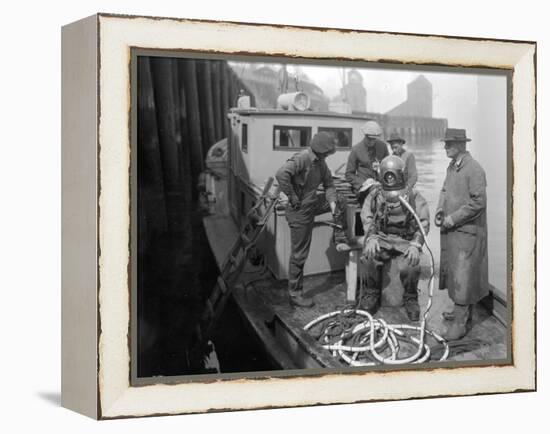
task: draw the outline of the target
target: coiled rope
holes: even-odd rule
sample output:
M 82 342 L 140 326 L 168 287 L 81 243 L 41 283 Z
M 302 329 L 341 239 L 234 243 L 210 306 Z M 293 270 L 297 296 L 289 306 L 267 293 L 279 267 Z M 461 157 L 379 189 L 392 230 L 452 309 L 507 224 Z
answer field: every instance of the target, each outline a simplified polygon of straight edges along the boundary
M 381 364 L 394 365 L 416 363 L 422 363 L 430 359 L 432 354 L 430 347 L 426 342 L 426 335 L 430 336 L 443 347 L 443 353 L 438 360 L 442 361 L 446 360 L 449 354 L 449 346 L 446 340 L 438 334 L 426 328 L 427 316 L 431 308 L 434 288 L 434 256 L 427 242 L 427 235 L 418 216 L 405 198 L 398 196 L 401 202 L 414 217 L 423 236 L 430 259 L 430 275 L 428 283 L 428 302 L 423 314 L 419 326 L 415 326 L 407 324 L 389 324 L 381 318 L 375 320 L 369 312 L 364 310 L 353 308 L 338 310 L 322 315 L 305 325 L 303 329 L 307 331 L 320 324 L 321 328 L 318 338 L 325 349 L 331 351 L 332 355 L 351 366 L 369 366 Z M 416 351 L 410 355 L 404 355 L 402 349 L 411 346 L 416 347 Z

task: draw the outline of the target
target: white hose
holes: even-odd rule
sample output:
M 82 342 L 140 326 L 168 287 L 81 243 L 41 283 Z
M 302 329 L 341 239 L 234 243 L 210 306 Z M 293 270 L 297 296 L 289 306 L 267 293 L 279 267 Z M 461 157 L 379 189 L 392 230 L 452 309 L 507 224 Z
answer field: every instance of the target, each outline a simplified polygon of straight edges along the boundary
M 429 346 L 425 341 L 426 335 L 430 336 L 443 346 L 444 350 L 438 361 L 445 361 L 449 354 L 449 346 L 445 339 L 436 333 L 426 329 L 427 315 L 431 308 L 434 288 L 434 256 L 427 242 L 427 235 L 418 216 L 405 198 L 398 196 L 401 202 L 414 217 L 422 234 L 430 259 L 430 275 L 428 283 L 428 301 L 419 326 L 415 326 L 407 324 L 388 324 L 382 319 L 374 319 L 369 312 L 358 309 L 346 309 L 334 311 L 320 316 L 304 326 L 305 331 L 331 318 L 345 316 L 354 317 L 352 330 L 343 330 L 334 342 L 330 342 L 329 335 L 336 325 L 342 326 L 343 320 L 340 324 L 333 322 L 324 328 L 320 338 L 324 348 L 330 351 L 333 355 L 351 366 L 370 366 L 378 364 L 385 364 L 394 365 L 425 362 L 431 358 L 431 351 Z M 406 357 L 398 357 L 400 349 L 399 340 L 415 344 L 417 348 L 415 353 Z M 360 345 L 353 345 L 347 344 L 353 339 L 358 337 Z M 389 352 L 388 356 L 384 356 L 382 352 Z M 413 332 L 408 336 L 405 331 Z

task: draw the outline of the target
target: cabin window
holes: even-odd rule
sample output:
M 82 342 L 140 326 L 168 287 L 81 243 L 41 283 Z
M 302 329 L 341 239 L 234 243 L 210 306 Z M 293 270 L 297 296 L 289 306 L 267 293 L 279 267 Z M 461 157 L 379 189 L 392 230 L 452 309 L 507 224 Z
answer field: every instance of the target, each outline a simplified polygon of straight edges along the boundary
M 274 126 L 273 135 L 273 148 L 281 150 L 302 149 L 308 147 L 311 137 L 311 127 L 289 126 Z
M 352 132 L 352 128 L 321 127 L 318 127 L 318 132 L 327 132 L 333 135 L 335 139 L 336 143 L 336 149 L 351 149 Z
M 243 152 L 247 152 L 248 150 L 248 125 L 244 123 L 242 125 L 241 144 L 241 148 Z

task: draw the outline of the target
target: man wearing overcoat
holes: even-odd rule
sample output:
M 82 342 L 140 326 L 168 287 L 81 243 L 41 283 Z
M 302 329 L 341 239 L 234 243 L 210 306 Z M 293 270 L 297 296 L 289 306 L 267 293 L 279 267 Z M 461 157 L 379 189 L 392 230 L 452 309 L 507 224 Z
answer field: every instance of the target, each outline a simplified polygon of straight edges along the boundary
M 447 156 L 451 159 L 440 196 L 434 223 L 441 228 L 440 289 L 447 289 L 450 297 L 454 303 L 453 311 L 444 313 L 447 325 L 443 335 L 448 340 L 460 339 L 468 332 L 471 322 L 473 306 L 489 293 L 488 270 L 486 195 L 486 178 L 485 171 L 466 149 L 466 143 L 471 140 L 466 137 L 466 130 L 447 128 L 444 139 Z

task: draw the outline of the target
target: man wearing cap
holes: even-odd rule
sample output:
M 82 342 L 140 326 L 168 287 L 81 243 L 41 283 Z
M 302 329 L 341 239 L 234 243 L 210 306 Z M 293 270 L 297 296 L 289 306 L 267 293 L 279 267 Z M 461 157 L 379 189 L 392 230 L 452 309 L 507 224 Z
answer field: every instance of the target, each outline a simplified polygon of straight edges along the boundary
M 441 192 L 435 218 L 435 224 L 441 228 L 440 289 L 447 289 L 450 297 L 454 303 L 453 311 L 444 313 L 446 328 L 442 335 L 449 340 L 461 339 L 468 331 L 471 323 L 473 306 L 489 293 L 488 269 L 486 198 L 486 178 L 485 171 L 466 149 L 466 143 L 471 140 L 466 137 L 466 131 L 462 129 L 447 128 L 444 139 L 447 156 L 451 159 Z
M 289 277 L 288 288 L 291 304 L 300 307 L 310 307 L 314 304 L 312 299 L 304 296 L 303 291 L 303 269 L 309 253 L 315 216 L 328 211 L 329 207 L 337 224 L 341 224 L 342 216 L 337 210 L 339 199 L 336 193 L 331 173 L 325 162 L 325 158 L 335 152 L 334 137 L 327 132 L 320 132 L 312 138 L 309 148 L 294 155 L 277 171 L 276 176 L 280 189 L 288 196 L 288 204 L 286 208 L 286 218 L 290 228 L 291 246 L 291 252 L 289 262 Z M 325 199 L 317 194 L 317 188 L 322 184 L 325 190 Z
M 379 164 L 385 157 L 389 155 L 387 144 L 380 139 L 382 131 L 378 123 L 374 121 L 367 121 L 361 129 L 365 137 L 358 143 L 353 146 L 348 158 L 345 174 L 346 179 L 352 186 L 353 191 L 357 194 L 358 202 L 362 205 L 367 190 L 359 191 L 367 179 L 378 179 L 377 173 Z
M 405 163 L 405 168 L 407 175 L 407 186 L 412 189 L 416 184 L 418 178 L 417 173 L 415 158 L 413 153 L 405 149 L 403 145 L 407 142 L 396 132 L 392 132 L 388 140 L 387 140 L 390 145 L 393 154 L 401 158 Z

